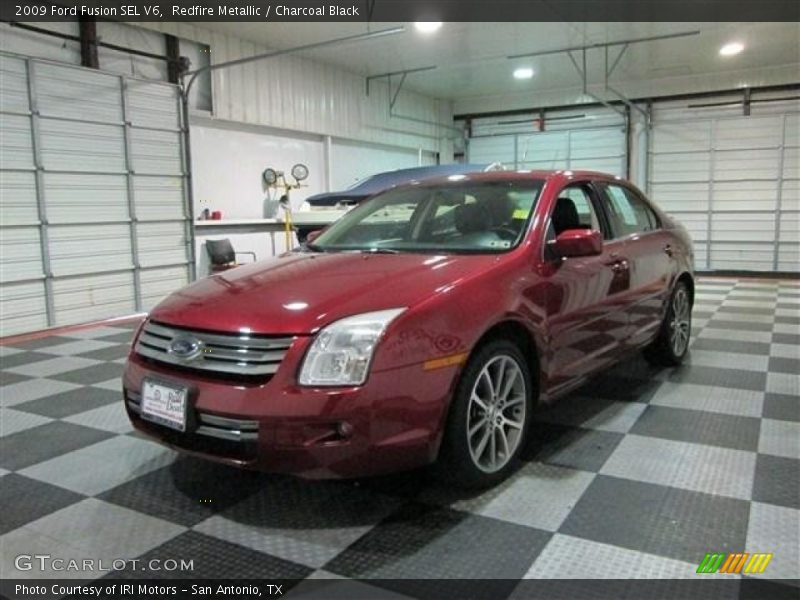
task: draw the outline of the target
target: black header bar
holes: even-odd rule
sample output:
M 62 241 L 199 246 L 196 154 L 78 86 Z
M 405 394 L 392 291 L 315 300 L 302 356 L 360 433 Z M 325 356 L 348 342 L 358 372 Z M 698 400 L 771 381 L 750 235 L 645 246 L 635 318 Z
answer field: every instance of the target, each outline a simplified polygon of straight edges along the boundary
M 39 22 L 94 18 L 121 21 L 182 21 L 367 22 L 412 22 L 416 21 L 479 22 L 499 21 L 512 22 L 571 22 L 600 21 L 685 22 L 800 21 L 800 1 L 796 0 L 282 0 L 0 0 L 0 21 Z

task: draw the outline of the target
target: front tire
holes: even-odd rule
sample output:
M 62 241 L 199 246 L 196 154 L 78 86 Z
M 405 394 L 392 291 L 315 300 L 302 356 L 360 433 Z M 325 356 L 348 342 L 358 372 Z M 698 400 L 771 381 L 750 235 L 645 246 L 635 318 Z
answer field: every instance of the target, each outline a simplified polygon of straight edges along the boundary
M 512 472 L 525 441 L 532 411 L 533 385 L 527 362 L 516 344 L 500 338 L 483 345 L 469 360 L 461 376 L 451 405 L 439 460 L 439 466 L 445 477 L 460 487 L 474 488 L 490 486 L 502 480 Z
M 645 358 L 654 365 L 663 366 L 677 366 L 681 364 L 688 350 L 691 333 L 691 321 L 692 303 L 687 285 L 680 280 L 673 290 L 666 313 L 657 337 L 644 351 Z

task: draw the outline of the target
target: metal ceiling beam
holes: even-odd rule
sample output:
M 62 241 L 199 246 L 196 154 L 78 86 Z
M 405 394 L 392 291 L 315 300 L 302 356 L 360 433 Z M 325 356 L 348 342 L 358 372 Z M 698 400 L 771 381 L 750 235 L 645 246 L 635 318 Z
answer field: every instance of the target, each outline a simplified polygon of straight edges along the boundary
M 435 65 L 431 66 L 409 69 L 370 75 L 366 77 L 366 95 L 369 96 L 370 92 L 370 82 L 376 80 L 386 78 L 391 85 L 391 78 L 398 75 L 402 76 L 404 82 L 406 76 L 409 74 L 433 70 L 439 68 Z
M 592 44 L 526 53 L 506 56 L 509 59 L 514 59 L 539 56 L 582 51 L 591 49 L 612 47 L 619 46 L 626 46 L 632 44 L 676 38 L 691 36 L 700 34 L 699 30 L 690 31 L 638 38 L 633 38 L 609 42 Z
M 185 73 L 183 77 L 189 77 L 188 83 L 185 87 L 185 92 L 187 96 L 192 85 L 200 73 L 212 71 L 248 63 L 260 60 L 299 52 L 342 44 L 384 37 L 405 32 L 405 27 L 400 26 L 393 28 L 352 35 L 294 47 L 277 50 L 233 60 L 205 66 Z

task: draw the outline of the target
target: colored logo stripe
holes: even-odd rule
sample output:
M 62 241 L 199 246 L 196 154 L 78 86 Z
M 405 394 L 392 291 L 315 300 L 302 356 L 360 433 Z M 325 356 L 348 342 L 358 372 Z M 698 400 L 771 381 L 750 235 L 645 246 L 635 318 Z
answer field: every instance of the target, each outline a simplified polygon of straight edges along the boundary
M 732 553 L 728 554 L 720 553 L 706 553 L 703 559 L 697 569 L 696 573 L 715 573 L 717 572 L 729 574 L 750 573 L 763 573 L 773 556 L 773 553 Z

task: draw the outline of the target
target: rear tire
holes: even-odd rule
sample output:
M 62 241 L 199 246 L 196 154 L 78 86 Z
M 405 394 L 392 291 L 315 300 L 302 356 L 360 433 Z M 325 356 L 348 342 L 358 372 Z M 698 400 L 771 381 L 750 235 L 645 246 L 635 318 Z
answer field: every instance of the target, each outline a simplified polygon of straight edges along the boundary
M 451 404 L 438 463 L 440 474 L 459 487 L 478 488 L 494 485 L 505 478 L 514 470 L 527 436 L 532 410 L 533 383 L 527 362 L 517 345 L 507 339 L 497 339 L 484 344 L 471 357 L 462 373 Z
M 666 313 L 657 337 L 644 351 L 645 358 L 651 363 L 658 366 L 677 366 L 681 364 L 688 350 L 691 333 L 691 318 L 692 306 L 691 299 L 687 285 L 680 280 L 674 288 L 670 298 Z

